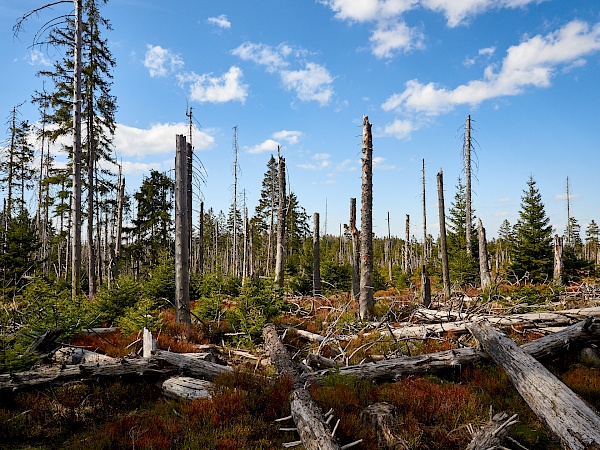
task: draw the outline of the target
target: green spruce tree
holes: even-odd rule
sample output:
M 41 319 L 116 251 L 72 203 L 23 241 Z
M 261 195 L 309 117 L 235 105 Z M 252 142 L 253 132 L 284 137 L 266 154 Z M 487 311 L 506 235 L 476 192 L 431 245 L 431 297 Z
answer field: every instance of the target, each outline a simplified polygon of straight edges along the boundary
M 551 279 L 553 271 L 552 228 L 546 215 L 541 195 L 532 176 L 530 176 L 521 199 L 521 208 L 517 225 L 516 244 L 511 269 L 520 280 L 526 275 L 533 282 L 544 282 Z

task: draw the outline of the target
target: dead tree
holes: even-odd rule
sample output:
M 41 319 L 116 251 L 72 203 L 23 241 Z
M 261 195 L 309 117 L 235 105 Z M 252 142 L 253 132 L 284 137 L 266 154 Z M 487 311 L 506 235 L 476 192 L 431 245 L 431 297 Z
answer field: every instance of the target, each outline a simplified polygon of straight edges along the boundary
M 320 264 L 320 254 L 319 221 L 319 213 L 315 212 L 314 215 L 313 238 L 313 296 L 316 297 L 321 295 L 321 287 Z
M 479 450 L 498 449 L 505 448 L 501 446 L 509 435 L 513 425 L 518 422 L 516 414 L 510 417 L 505 413 L 501 412 L 494 415 L 487 424 L 474 434 L 472 440 L 465 450 Z
M 285 159 L 280 154 L 280 148 L 278 148 L 278 205 L 277 238 L 276 264 L 275 269 L 275 287 L 280 290 L 282 290 L 284 286 L 284 261 L 286 212 L 286 190 Z
M 272 364 L 280 375 L 290 377 L 293 382 L 293 390 L 290 397 L 292 416 L 304 448 L 308 450 L 340 450 L 339 446 L 327 427 L 322 413 L 313 401 L 308 390 L 304 386 L 284 346 L 281 342 L 273 325 L 269 324 L 263 329 L 263 335 L 265 346 L 268 350 Z
M 446 226 L 445 221 L 445 208 L 444 203 L 443 180 L 443 172 L 441 168 L 437 176 L 438 198 L 439 221 L 440 229 L 440 249 L 442 264 L 442 274 L 444 289 L 444 293 L 446 300 L 450 300 L 451 297 L 448 259 Z
M 480 277 L 481 283 L 481 289 L 484 290 L 491 285 L 491 280 L 489 268 L 488 263 L 488 257 L 486 235 L 485 228 L 483 227 L 481 219 L 479 217 L 478 222 L 478 232 L 479 254 Z
M 554 253 L 554 267 L 553 278 L 556 283 L 561 284 L 562 282 L 564 268 L 563 253 L 564 246 L 562 237 L 560 237 L 556 234 L 554 237 L 553 245 Z
M 479 343 L 496 363 L 502 367 L 517 390 L 537 416 L 544 421 L 550 430 L 557 435 L 563 448 L 571 450 L 584 450 L 596 448 L 600 448 L 600 417 L 597 412 L 580 398 L 537 361 L 522 350 L 509 338 L 493 329 L 491 325 L 482 320 L 471 324 L 469 328 Z
M 71 243 L 72 247 L 71 264 L 71 289 L 73 301 L 81 294 L 81 276 L 80 272 L 81 266 L 81 156 L 82 150 L 81 145 L 81 132 L 82 78 L 82 20 L 83 0 L 74 0 L 75 12 L 74 74 L 73 117 L 73 143 L 72 170 L 73 176 L 72 183 L 71 224 L 72 236 Z M 93 214 L 93 210 L 88 213 Z
M 175 187 L 175 282 L 176 286 L 175 309 L 175 317 L 177 322 L 191 326 L 189 283 L 189 230 L 187 229 L 188 221 L 187 219 L 189 212 L 187 208 L 187 183 L 188 179 L 187 174 L 187 149 L 185 136 L 181 135 L 176 135 Z
M 356 226 L 356 198 L 350 198 L 350 231 L 352 239 L 352 295 L 354 300 L 358 300 L 360 293 L 360 233 Z
M 466 251 L 468 256 L 472 257 L 472 214 L 471 191 L 472 193 L 471 180 L 472 177 L 471 172 L 471 118 L 469 114 L 466 123 L 465 134 L 465 138 L 463 150 L 463 155 L 465 162 L 465 168 L 466 186 L 465 197 L 466 243 Z
M 373 194 L 372 189 L 373 185 L 372 180 L 372 164 L 373 156 L 371 125 L 369 122 L 368 116 L 364 116 L 363 121 L 362 169 L 362 187 L 361 210 L 361 262 L 359 308 L 359 317 L 364 320 L 370 318 L 373 312 L 374 306 L 373 269 L 372 214 Z
M 405 238 L 403 256 L 403 269 L 406 274 L 408 274 L 411 268 L 410 263 L 410 217 L 407 213 L 405 224 Z

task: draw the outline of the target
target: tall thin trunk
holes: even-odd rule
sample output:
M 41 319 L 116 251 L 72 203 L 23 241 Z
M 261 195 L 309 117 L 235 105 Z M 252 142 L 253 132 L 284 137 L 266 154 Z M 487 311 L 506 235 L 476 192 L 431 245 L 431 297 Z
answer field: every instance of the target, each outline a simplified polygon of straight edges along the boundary
M 471 184 L 471 118 L 469 114 L 466 124 L 464 149 L 465 155 L 466 188 L 465 196 L 466 196 L 465 208 L 466 222 L 466 250 L 469 257 L 473 256 L 472 249 L 472 212 L 471 193 L 472 191 Z
M 237 221 L 237 178 L 238 156 L 237 130 L 237 126 L 234 126 L 234 137 L 233 141 L 234 159 L 233 170 L 234 174 L 233 197 L 233 238 L 232 243 L 233 247 L 232 252 L 232 275 L 237 277 L 238 273 L 238 266 Z
M 13 109 L 11 121 L 11 141 L 9 151 L 9 158 L 7 178 L 7 205 L 5 209 L 6 213 L 5 227 L 5 231 L 8 231 L 8 225 L 12 216 L 13 202 L 13 190 L 12 190 L 14 174 L 14 161 L 16 146 L 16 131 L 17 133 L 16 124 L 17 108 L 16 105 Z
M 422 163 L 422 199 L 423 221 L 423 265 L 425 265 L 427 261 L 428 257 L 428 252 L 427 241 L 428 243 L 427 234 L 427 225 L 426 202 L 426 192 L 425 169 L 425 161 L 423 158 Z
M 192 196 L 193 192 L 192 190 L 193 182 L 193 150 L 191 142 L 191 129 L 190 130 L 190 142 L 187 143 L 186 150 L 187 176 L 187 188 L 186 197 L 187 209 L 188 213 L 187 216 L 188 224 L 187 222 L 188 234 L 188 250 L 190 257 L 192 254 L 192 245 L 193 227 L 192 222 L 193 200 Z M 191 108 L 190 113 L 191 115 Z
M 491 285 L 491 280 L 488 262 L 487 242 L 485 229 L 480 218 L 478 220 L 478 232 L 479 254 L 480 277 L 481 283 L 481 289 L 484 290 Z
M 442 274 L 444 290 L 444 293 L 446 300 L 450 300 L 451 295 L 450 288 L 449 267 L 448 263 L 447 240 L 445 217 L 444 195 L 443 188 L 443 172 L 441 169 L 437 175 L 438 199 L 439 222 L 440 230 L 440 249 L 442 264 Z
M 388 232 L 387 247 L 386 245 L 387 251 L 388 274 L 388 277 L 391 282 L 393 278 L 392 255 L 391 229 L 390 226 L 390 214 L 388 210 L 387 217 Z
M 407 275 L 411 270 L 410 257 L 410 217 L 407 213 L 406 217 L 405 228 L 405 233 L 404 254 L 403 256 L 404 260 L 404 271 Z
M 278 147 L 278 186 L 279 192 L 277 230 L 277 247 L 275 273 L 275 285 L 277 289 L 283 289 L 284 285 L 284 272 L 285 238 L 286 212 L 286 189 L 285 166 L 285 159 L 279 155 L 280 149 Z
M 72 299 L 76 300 L 79 296 L 81 292 L 81 280 L 80 276 L 81 260 L 81 101 L 82 35 L 82 18 L 83 0 L 74 0 L 75 12 L 75 34 L 74 57 L 74 84 L 73 107 L 73 158 L 72 165 L 73 171 L 72 190 L 73 194 L 71 206 L 72 255 L 71 256 L 71 285 Z
M 121 256 L 122 240 L 123 214 L 125 195 L 125 180 L 122 176 L 122 170 L 119 166 L 119 188 L 118 201 L 117 222 L 115 250 L 115 260 L 113 265 L 114 269 L 113 278 L 117 278 L 120 269 L 119 265 Z
M 189 286 L 189 243 L 187 226 L 188 222 L 187 217 L 188 213 L 187 206 L 187 165 L 186 161 L 187 147 L 184 135 L 176 135 L 175 189 L 175 271 L 176 299 L 175 316 L 176 322 L 191 326 Z
M 564 246 L 563 243 L 563 238 L 558 236 L 558 233 L 554 237 L 553 245 L 554 253 L 554 266 L 553 279 L 557 284 L 561 284 L 562 282 L 564 266 L 563 255 Z
M 321 286 L 320 263 L 320 243 L 319 220 L 319 213 L 315 212 L 313 220 L 314 221 L 313 228 L 313 296 L 316 297 L 321 295 Z
M 87 224 L 88 263 L 88 297 L 93 298 L 96 293 L 96 255 L 94 239 L 94 224 L 95 208 L 94 204 L 95 186 L 94 177 L 95 155 L 93 113 L 93 102 L 91 92 L 88 91 L 87 123 L 87 179 L 88 183 L 87 204 L 88 209 Z
M 359 315 L 362 320 L 369 319 L 372 315 L 374 307 L 373 264 L 372 218 L 373 191 L 372 172 L 373 153 L 371 126 L 368 116 L 364 116 L 363 121 L 362 171 L 361 225 L 361 275 L 359 305 Z
M 199 243 L 198 254 L 199 252 L 198 259 L 198 267 L 199 273 L 204 274 L 204 204 L 203 200 L 200 204 L 199 232 Z
M 248 269 L 249 257 L 248 252 L 249 248 L 248 241 L 249 237 L 248 220 L 248 211 L 247 207 L 244 207 L 244 220 L 243 231 L 244 229 L 243 238 L 243 254 L 242 277 L 242 284 L 245 284 L 249 272 Z
M 356 198 L 350 198 L 350 230 L 352 238 L 352 294 L 354 300 L 358 300 L 360 292 L 360 233 L 356 226 Z

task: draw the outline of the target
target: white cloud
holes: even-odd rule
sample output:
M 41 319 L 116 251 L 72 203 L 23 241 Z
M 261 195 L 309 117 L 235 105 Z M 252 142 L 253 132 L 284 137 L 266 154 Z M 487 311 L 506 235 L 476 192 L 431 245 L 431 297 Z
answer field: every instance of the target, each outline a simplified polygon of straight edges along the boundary
M 463 24 L 476 15 L 481 14 L 492 9 L 512 8 L 523 7 L 531 3 L 539 3 L 544 0 L 451 0 L 421 0 L 424 7 L 443 14 L 446 18 L 448 27 L 455 27 Z
M 248 149 L 247 152 L 251 154 L 257 154 L 267 152 L 276 152 L 280 145 L 278 142 L 271 139 L 267 139 L 262 143 Z
M 298 167 L 309 170 L 321 170 L 330 167 L 331 163 L 331 155 L 326 153 L 315 153 L 311 159 L 315 162 L 309 163 L 299 164 Z
M 144 66 L 148 69 L 151 77 L 164 77 L 183 68 L 184 62 L 182 58 L 168 49 L 165 49 L 160 46 L 153 46 L 148 44 L 144 62 Z
M 347 171 L 356 171 L 361 164 L 361 160 L 355 160 L 347 159 L 336 165 L 335 170 L 338 171 L 342 172 Z
M 52 66 L 52 63 L 39 49 L 33 48 L 30 53 L 26 59 L 28 63 L 33 66 L 35 65 L 39 65 L 47 67 Z
M 175 135 L 180 134 L 187 135 L 189 125 L 185 123 L 166 123 L 164 124 L 155 124 L 147 129 L 138 128 L 120 124 L 117 125 L 114 139 L 114 147 L 117 155 L 120 156 L 143 158 L 149 155 L 154 155 L 168 153 L 174 153 L 175 147 Z M 194 148 L 198 150 L 204 150 L 209 148 L 214 144 L 215 138 L 202 131 L 196 131 L 194 134 Z
M 504 96 L 520 95 L 527 87 L 548 87 L 559 66 L 570 64 L 600 50 L 600 23 L 592 27 L 588 24 L 580 21 L 573 21 L 558 30 L 545 36 L 538 35 L 509 48 L 499 70 L 493 64 L 485 67 L 483 79 L 470 81 L 451 90 L 431 82 L 424 85 L 417 80 L 407 81 L 404 92 L 393 94 L 381 105 L 385 111 L 396 110 L 418 112 L 434 116 L 451 110 L 458 105 L 477 105 L 486 100 Z
M 395 119 L 392 123 L 384 126 L 383 133 L 394 137 L 398 139 L 405 139 L 410 136 L 411 132 L 415 130 L 416 128 L 415 124 L 409 120 L 405 120 Z
M 381 20 L 400 15 L 408 11 L 418 4 L 418 0 L 325 0 L 320 1 L 331 8 L 336 14 L 336 19 L 363 22 L 377 20 Z
M 264 44 L 258 44 L 250 42 L 245 42 L 231 52 L 234 55 L 239 57 L 245 61 L 251 61 L 259 65 L 266 67 L 267 72 L 272 73 L 281 70 L 289 65 L 288 61 L 285 60 L 292 52 L 292 48 L 285 44 L 281 44 L 276 47 L 269 46 Z
M 179 80 L 181 84 L 190 83 L 190 99 L 199 102 L 222 103 L 232 101 L 237 101 L 244 103 L 248 93 L 248 85 L 244 84 L 242 80 L 243 76 L 242 70 L 236 66 L 232 66 L 227 72 L 220 76 L 214 77 L 210 74 L 198 75 L 192 72 L 178 76 Z
M 222 14 L 217 17 L 211 17 L 207 19 L 207 23 L 213 25 L 215 25 L 219 27 L 224 29 L 228 29 L 231 28 L 231 22 L 228 20 L 226 15 Z
M 382 170 L 392 170 L 396 169 L 396 165 L 390 165 L 385 163 L 386 159 L 382 157 L 373 157 L 373 169 Z
M 316 101 L 322 106 L 328 105 L 333 95 L 333 90 L 331 86 L 333 79 L 328 70 L 324 67 L 315 63 L 310 62 L 306 64 L 305 69 L 293 71 L 285 70 L 281 72 L 281 78 L 286 89 L 295 91 L 298 99 L 304 102 L 312 101 Z
M 143 174 L 150 172 L 151 170 L 155 170 L 160 171 L 164 167 L 159 163 L 146 163 L 138 162 L 124 161 L 121 163 L 122 170 L 124 175 L 128 175 Z
M 414 48 L 423 48 L 424 35 L 416 29 L 408 27 L 404 22 L 398 22 L 390 25 L 378 26 L 370 38 L 372 53 L 378 58 L 392 58 L 398 50 L 406 52 Z
M 295 49 L 285 44 L 281 44 L 275 47 L 258 43 L 246 42 L 232 51 L 233 55 L 240 57 L 243 61 L 251 61 L 265 68 L 266 72 L 279 74 L 283 85 L 288 91 L 295 91 L 297 98 L 303 102 L 316 101 L 322 106 L 328 105 L 334 93 L 332 88 L 333 78 L 327 69 L 323 66 L 313 62 L 307 62 L 303 59 L 308 53 L 302 49 Z M 304 68 L 297 70 L 289 69 L 291 63 L 300 64 Z
M 276 132 L 272 134 L 273 139 L 286 141 L 289 145 L 294 145 L 298 143 L 303 134 L 301 131 L 281 130 L 283 131 Z

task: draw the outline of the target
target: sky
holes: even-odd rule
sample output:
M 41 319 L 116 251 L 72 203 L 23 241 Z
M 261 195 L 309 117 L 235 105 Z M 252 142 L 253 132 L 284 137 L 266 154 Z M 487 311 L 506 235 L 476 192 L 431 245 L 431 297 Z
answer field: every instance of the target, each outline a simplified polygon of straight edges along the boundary
M 511 225 L 518 221 L 521 198 L 531 175 L 535 180 L 555 233 L 563 234 L 567 220 L 567 204 L 584 231 L 591 220 L 600 221 L 600 3 L 596 0 L 244 0 L 110 0 L 101 11 L 113 29 L 104 33 L 116 62 L 112 90 L 118 105 L 114 157 L 122 163 L 128 192 L 132 195 L 152 169 L 166 171 L 174 167 L 175 135 L 188 133 L 188 107 L 193 110 L 193 146 L 205 173 L 196 193 L 204 199 L 205 208 L 228 211 L 233 199 L 234 126 L 239 150 L 238 204 L 246 203 L 251 216 L 260 196 L 261 184 L 270 157 L 280 145 L 288 173 L 288 185 L 309 215 L 320 212 L 322 233 L 338 234 L 341 224 L 348 223 L 350 198 L 357 197 L 360 210 L 362 121 L 365 114 L 373 125 L 373 231 L 380 236 L 388 235 L 388 212 L 391 235 L 404 236 L 405 218 L 409 214 L 411 236 L 423 236 L 422 191 L 422 165 L 425 160 L 427 233 L 439 235 L 436 174 L 443 169 L 446 211 L 453 200 L 459 178 L 465 176 L 462 152 L 466 118 L 471 115 L 473 131 L 473 209 L 492 238 L 506 218 Z M 51 17 L 72 13 L 72 5 L 62 4 L 29 20 L 16 39 L 12 29 L 20 15 L 45 3 L 40 0 L 1 0 L 0 5 L 0 87 L 0 118 L 7 118 L 15 105 L 28 101 L 43 81 L 35 75 L 61 56 L 51 49 L 32 46 L 36 31 Z M 27 102 L 21 108 L 22 118 L 35 122 L 38 118 L 35 107 Z M 8 136 L 7 125 L 2 121 L 0 141 Z

